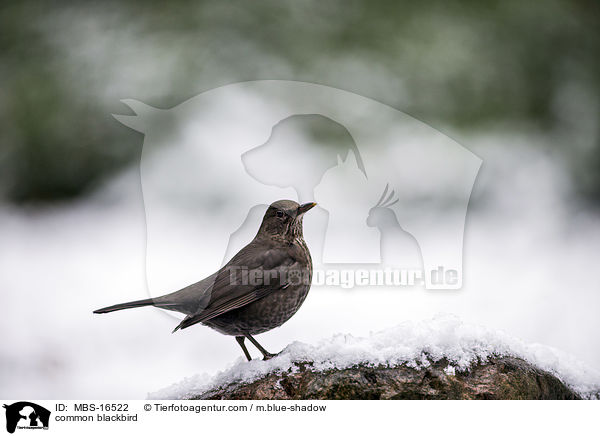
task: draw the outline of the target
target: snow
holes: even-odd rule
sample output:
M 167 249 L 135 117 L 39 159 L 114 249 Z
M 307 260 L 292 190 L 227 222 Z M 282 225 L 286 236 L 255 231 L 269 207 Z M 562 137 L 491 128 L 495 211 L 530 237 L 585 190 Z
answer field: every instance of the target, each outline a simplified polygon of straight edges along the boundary
M 172 313 L 149 307 L 102 316 L 91 314 L 94 309 L 113 303 L 150 297 L 146 282 L 146 240 L 145 214 L 138 167 L 130 167 L 93 195 L 70 203 L 21 208 L 0 204 L 0 285 L 2 300 L 0 331 L 7 332 L 0 343 L 0 387 L 7 398 L 139 399 L 191 374 L 207 372 L 205 382 L 196 377 L 196 386 L 212 382 L 213 376 L 242 355 L 234 339 L 200 326 L 171 335 L 172 328 L 181 320 Z M 379 331 L 409 319 L 428 319 L 438 312 L 452 312 L 466 321 L 501 329 L 528 342 L 544 343 L 565 351 L 600 370 L 600 292 L 593 272 L 597 269 L 600 225 L 596 212 L 572 206 L 575 194 L 567 190 L 570 175 L 559 157 L 544 152 L 544 137 L 520 133 L 508 137 L 504 134 L 475 134 L 468 141 L 485 160 L 485 170 L 479 174 L 464 237 L 464 285 L 461 291 L 431 292 L 393 288 L 346 289 L 315 285 L 300 311 L 285 325 L 258 337 L 268 350 L 281 350 L 294 339 L 318 348 L 320 340 L 341 332 L 353 334 L 346 339 L 355 343 L 373 331 Z M 189 206 L 194 208 L 194 220 L 187 210 L 175 211 L 179 234 L 191 236 L 207 221 L 209 230 L 202 244 L 187 252 L 187 239 L 180 245 L 159 247 L 167 293 L 207 276 L 219 267 L 224 253 L 220 245 L 228 240 L 227 216 L 238 206 L 237 198 L 208 186 Z M 210 207 L 214 195 L 232 200 L 221 207 Z M 249 192 L 240 178 L 233 184 L 239 197 Z M 447 238 L 444 228 L 431 228 L 433 237 Z M 295 344 L 285 352 L 294 353 L 305 345 Z M 506 144 L 513 143 L 515 152 L 507 153 Z M 181 255 L 176 259 L 170 256 L 175 250 Z M 215 160 L 227 161 L 226 153 Z
M 440 314 L 431 319 L 420 321 L 406 321 L 392 328 L 373 333 L 366 337 L 356 337 L 346 334 L 337 334 L 314 345 L 297 342 L 290 344 L 276 357 L 268 361 L 256 360 L 248 362 L 240 358 L 229 368 L 211 377 L 207 374 L 192 376 L 159 391 L 149 394 L 148 399 L 184 399 L 193 397 L 212 389 L 232 383 L 251 382 L 269 373 L 278 373 L 297 370 L 293 362 L 312 361 L 315 370 L 340 369 L 347 368 L 357 364 L 393 366 L 403 364 L 417 368 L 426 367 L 433 361 L 445 358 L 450 362 L 445 372 L 452 375 L 457 370 L 467 370 L 473 362 L 484 361 L 493 356 L 511 356 L 521 358 L 541 369 L 550 372 L 586 399 L 598 399 L 600 392 L 600 374 L 569 355 L 553 348 L 538 344 L 528 344 L 501 331 L 493 330 L 478 325 L 465 323 L 455 316 L 448 314 Z

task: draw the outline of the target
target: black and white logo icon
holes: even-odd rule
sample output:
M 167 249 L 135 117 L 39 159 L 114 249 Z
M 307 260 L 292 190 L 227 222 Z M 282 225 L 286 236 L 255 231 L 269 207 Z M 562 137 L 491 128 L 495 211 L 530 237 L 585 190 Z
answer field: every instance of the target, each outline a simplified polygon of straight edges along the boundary
M 51 412 L 45 408 L 34 403 L 23 401 L 3 406 L 6 410 L 6 428 L 9 433 L 14 433 L 16 429 L 48 429 L 50 416 Z

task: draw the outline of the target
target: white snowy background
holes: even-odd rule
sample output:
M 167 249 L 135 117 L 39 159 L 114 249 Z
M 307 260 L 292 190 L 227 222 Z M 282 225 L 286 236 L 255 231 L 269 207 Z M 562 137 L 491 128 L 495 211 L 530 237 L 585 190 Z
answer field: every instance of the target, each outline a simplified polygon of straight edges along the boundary
M 314 288 L 299 313 L 282 327 L 258 337 L 263 346 L 277 352 L 295 341 L 311 345 L 320 353 L 320 341 L 339 334 L 358 338 L 391 328 L 394 334 L 388 337 L 410 344 L 413 353 L 445 332 L 422 323 L 423 328 L 407 328 L 405 323 L 431 319 L 441 312 L 451 314 L 469 325 L 482 325 L 492 333 L 492 348 L 499 335 L 511 344 L 542 344 L 561 351 L 539 359 L 551 369 L 559 369 L 565 378 L 592 386 L 598 381 L 592 370 L 600 368 L 600 327 L 597 271 L 600 230 L 599 219 L 572 200 L 569 177 L 560 159 L 535 145 L 546 140 L 540 133 L 516 132 L 513 137 L 489 131 L 484 135 L 463 136 L 460 142 L 484 160 L 476 185 L 464 237 L 464 288 L 456 292 L 392 289 L 350 290 Z M 146 297 L 145 266 L 145 222 L 138 168 L 134 165 L 86 198 L 68 204 L 32 210 L 2 205 L 0 212 L 0 286 L 2 297 L 0 324 L 0 396 L 7 398 L 142 398 L 195 374 L 214 374 L 240 362 L 241 351 L 233 339 L 201 326 L 170 334 L 177 320 L 154 307 L 97 316 L 91 310 L 110 304 Z M 208 243 L 198 248 L 207 260 L 217 255 Z M 208 206 L 205 214 L 219 232 L 220 220 Z M 330 346 L 331 357 L 343 359 L 343 351 Z M 529 354 L 532 346 L 518 345 Z

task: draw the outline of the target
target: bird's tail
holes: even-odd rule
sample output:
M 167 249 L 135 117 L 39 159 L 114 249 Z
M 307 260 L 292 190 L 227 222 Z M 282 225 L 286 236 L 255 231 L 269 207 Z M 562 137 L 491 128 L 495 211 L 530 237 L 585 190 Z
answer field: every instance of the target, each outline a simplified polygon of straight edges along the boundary
M 93 313 L 101 314 L 126 309 L 141 307 L 153 305 L 155 304 L 155 299 L 143 299 L 145 300 L 140 300 L 124 303 L 114 305 L 99 309 L 95 310 Z

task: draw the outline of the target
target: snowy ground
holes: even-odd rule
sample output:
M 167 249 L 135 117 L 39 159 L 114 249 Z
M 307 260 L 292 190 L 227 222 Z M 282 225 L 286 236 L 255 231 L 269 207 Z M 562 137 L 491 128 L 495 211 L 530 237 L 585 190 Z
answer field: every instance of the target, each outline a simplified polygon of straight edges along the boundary
M 208 390 L 237 382 L 251 382 L 266 374 L 294 370 L 293 362 L 314 362 L 314 370 L 341 369 L 358 364 L 392 366 L 403 364 L 416 368 L 428 366 L 430 361 L 436 361 L 445 358 L 450 362 L 448 371 L 468 369 L 471 364 L 495 356 L 506 356 L 519 357 L 556 376 L 586 399 L 598 399 L 600 395 L 600 372 L 594 370 L 569 355 L 552 348 L 538 344 L 527 344 L 500 331 L 495 331 L 476 325 L 463 323 L 456 316 L 441 314 L 430 320 L 415 322 L 404 322 L 395 327 L 371 334 L 367 337 L 357 337 L 346 334 L 339 334 L 313 345 L 297 342 L 290 344 L 276 357 L 268 361 L 256 360 L 248 362 L 241 358 L 229 368 L 212 376 L 204 374 L 186 378 L 180 382 L 149 395 L 149 399 L 184 399 L 194 397 Z

